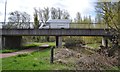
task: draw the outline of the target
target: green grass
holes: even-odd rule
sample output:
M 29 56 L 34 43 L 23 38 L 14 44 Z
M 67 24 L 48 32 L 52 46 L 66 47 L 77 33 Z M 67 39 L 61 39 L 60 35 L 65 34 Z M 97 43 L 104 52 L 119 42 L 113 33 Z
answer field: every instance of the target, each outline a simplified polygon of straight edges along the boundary
M 21 48 L 15 48 L 9 49 L 9 48 L 1 50 L 0 49 L 0 53 L 10 53 L 15 52 L 20 50 L 29 49 L 27 48 L 37 47 L 42 45 L 47 44 L 51 47 L 55 47 L 55 42 L 51 42 L 39 43 L 34 42 L 34 43 L 22 45 L 24 46 Z
M 0 53 L 10 53 L 18 51 L 17 49 L 7 49 L 3 50 L 0 50 Z
M 26 54 L 18 55 L 13 57 L 5 58 L 2 59 L 2 70 L 64 70 L 69 69 L 71 68 L 63 64 L 57 64 L 53 63 L 55 64 L 50 64 L 50 49 L 46 49 L 38 52 L 34 52 L 30 54 Z
M 47 42 L 39 43 L 35 42 L 30 44 L 26 44 L 23 46 L 27 47 L 31 47 L 40 46 L 46 44 L 47 44 L 51 47 L 55 47 L 56 45 L 56 43 L 54 42 Z M 62 46 L 63 45 L 66 43 L 62 42 Z
M 120 66 L 113 66 L 111 70 L 119 70 L 120 72 Z
M 98 49 L 101 44 L 99 43 L 96 43 L 92 44 L 87 44 L 87 46 L 92 47 L 94 49 Z
M 31 44 L 29 45 L 27 45 L 20 48 L 8 48 L 1 50 L 0 49 L 0 53 L 10 53 L 22 50 L 27 49 L 32 47 L 36 47 L 38 45 Z
M 65 65 L 66 64 L 53 63 L 55 64 L 50 64 L 50 48 L 49 48 L 39 51 L 28 54 L 21 54 L 16 56 L 5 58 L 2 59 L 2 70 L 71 70 L 75 67 L 71 66 L 71 64 Z M 110 70 L 120 70 L 118 67 L 114 67 Z
M 49 42 L 39 43 L 35 42 L 30 44 L 26 44 L 23 46 L 27 47 L 31 47 L 40 46 L 46 44 L 50 45 L 51 46 L 55 46 L 55 42 Z

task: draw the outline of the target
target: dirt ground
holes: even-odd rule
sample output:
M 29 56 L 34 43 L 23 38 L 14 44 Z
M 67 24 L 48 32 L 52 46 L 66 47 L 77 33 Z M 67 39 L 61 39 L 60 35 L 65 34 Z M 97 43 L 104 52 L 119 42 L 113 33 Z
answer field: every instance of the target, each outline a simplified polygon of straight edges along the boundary
M 104 55 L 102 55 L 97 52 L 90 50 L 86 48 L 78 47 L 74 48 L 70 48 L 72 49 L 68 48 L 70 49 L 66 48 L 55 48 L 55 56 L 54 54 L 55 63 L 60 63 L 68 65 L 73 67 L 72 71 L 73 70 L 106 70 L 111 69 L 116 66 L 118 66 L 118 56 L 113 57 L 109 57 Z

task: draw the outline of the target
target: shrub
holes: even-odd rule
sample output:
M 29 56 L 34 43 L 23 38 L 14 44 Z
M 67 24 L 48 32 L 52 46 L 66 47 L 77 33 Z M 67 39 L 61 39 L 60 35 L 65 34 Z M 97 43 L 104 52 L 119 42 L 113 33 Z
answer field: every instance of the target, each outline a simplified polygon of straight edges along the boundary
M 31 43 L 33 44 L 28 44 L 23 47 L 25 48 L 30 48 L 39 46 L 39 44 Z
M 86 36 L 82 36 L 82 38 L 85 42 L 87 44 L 100 43 L 101 43 L 102 37 L 100 37 L 94 36 L 96 37 L 88 36 L 90 37 Z
M 75 47 L 83 45 L 84 43 L 80 38 L 79 40 L 76 36 L 76 38 L 67 38 L 65 41 L 65 42 L 64 46 L 68 48 L 69 47 Z
M 38 66 L 35 62 L 33 65 L 33 67 Z
M 20 54 L 16 56 L 18 57 L 24 57 L 30 55 L 27 53 L 23 54 Z
M 2 53 L 11 53 L 17 51 L 15 50 L 2 50 Z
M 50 36 L 49 41 L 51 42 L 55 42 L 55 40 L 56 40 L 54 36 Z

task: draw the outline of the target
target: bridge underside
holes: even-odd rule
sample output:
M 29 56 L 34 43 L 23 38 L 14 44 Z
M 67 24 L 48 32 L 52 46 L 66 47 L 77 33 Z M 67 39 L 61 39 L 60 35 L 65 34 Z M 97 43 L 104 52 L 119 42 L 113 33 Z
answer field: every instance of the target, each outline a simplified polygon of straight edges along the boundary
M 0 30 L 1 32 L 2 30 L 2 40 L 1 38 L 2 44 L 2 48 L 16 48 L 21 47 L 21 42 L 22 36 L 56 36 L 56 47 L 61 47 L 62 45 L 62 37 L 60 36 L 101 36 L 106 37 L 111 35 L 108 33 L 107 34 L 108 29 L 104 30 L 105 29 L 28 29 L 30 30 L 26 29 L 4 29 Z M 107 43 L 106 38 L 103 38 L 102 42 L 104 43 L 101 43 L 105 46 L 107 46 Z

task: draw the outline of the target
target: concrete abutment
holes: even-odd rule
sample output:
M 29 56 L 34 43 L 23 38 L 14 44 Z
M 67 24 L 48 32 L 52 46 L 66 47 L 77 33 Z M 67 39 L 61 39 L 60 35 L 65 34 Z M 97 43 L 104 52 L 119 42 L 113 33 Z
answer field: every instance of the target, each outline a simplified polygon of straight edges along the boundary
M 21 44 L 22 36 L 2 36 L 2 48 L 16 48 L 21 47 Z

